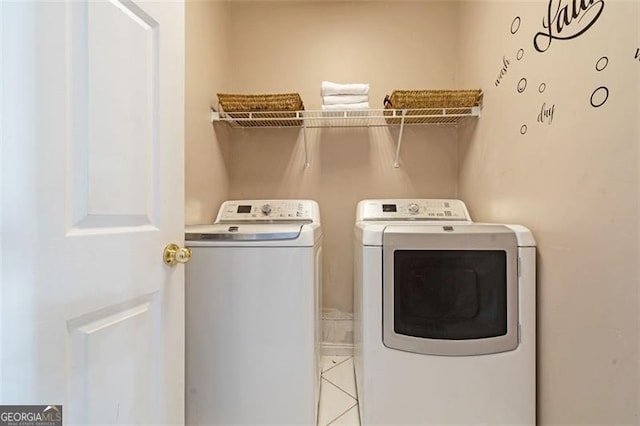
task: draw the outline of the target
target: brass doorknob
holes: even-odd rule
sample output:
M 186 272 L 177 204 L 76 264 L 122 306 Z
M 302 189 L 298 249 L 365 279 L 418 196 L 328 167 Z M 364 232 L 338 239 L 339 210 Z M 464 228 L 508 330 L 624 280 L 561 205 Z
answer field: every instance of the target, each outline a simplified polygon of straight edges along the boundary
M 185 264 L 190 260 L 191 256 L 191 249 L 184 247 L 180 247 L 176 244 L 172 244 L 167 245 L 164 249 L 163 256 L 163 260 L 166 265 L 170 266 L 174 266 L 178 263 Z

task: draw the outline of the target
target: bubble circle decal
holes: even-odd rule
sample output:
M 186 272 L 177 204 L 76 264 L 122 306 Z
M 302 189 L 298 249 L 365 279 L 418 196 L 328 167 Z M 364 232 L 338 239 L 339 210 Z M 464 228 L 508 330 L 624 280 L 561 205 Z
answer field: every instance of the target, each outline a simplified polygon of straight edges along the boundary
M 512 21 L 511 28 L 511 34 L 514 34 L 519 30 L 521 22 L 521 18 L 518 16 Z
M 518 50 L 516 57 L 519 62 L 523 57 L 524 55 L 524 48 L 523 50 L 522 48 Z
M 526 78 L 521 78 L 518 84 L 517 89 L 518 93 L 523 93 L 525 90 L 527 85 L 527 81 Z
M 590 102 L 593 107 L 597 108 L 603 105 L 607 102 L 609 94 L 609 89 L 603 86 L 601 86 L 595 89 L 590 98 Z
M 544 82 L 540 84 L 539 89 L 539 93 L 543 93 L 546 89 L 546 85 Z
M 520 131 L 521 135 L 525 135 L 526 134 L 528 129 L 526 124 L 525 124 L 521 126 Z
M 603 55 L 596 63 L 595 68 L 597 71 L 601 71 L 605 69 L 607 67 L 608 63 L 608 57 L 604 56 Z

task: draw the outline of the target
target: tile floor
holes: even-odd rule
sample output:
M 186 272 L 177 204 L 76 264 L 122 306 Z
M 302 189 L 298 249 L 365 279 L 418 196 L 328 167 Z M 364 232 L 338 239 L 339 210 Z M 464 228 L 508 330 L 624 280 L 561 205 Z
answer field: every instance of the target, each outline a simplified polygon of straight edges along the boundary
M 318 419 L 318 426 L 360 426 L 353 360 L 352 356 L 321 356 L 322 375 L 320 393 L 320 399 Z

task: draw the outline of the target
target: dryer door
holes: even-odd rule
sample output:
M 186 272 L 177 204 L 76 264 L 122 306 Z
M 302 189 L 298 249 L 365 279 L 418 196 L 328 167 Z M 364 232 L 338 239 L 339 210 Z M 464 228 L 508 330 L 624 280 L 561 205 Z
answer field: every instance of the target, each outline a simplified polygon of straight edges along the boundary
M 514 350 L 518 345 L 517 241 L 514 231 L 500 225 L 447 225 L 399 226 L 386 227 L 383 238 L 383 343 L 390 348 L 425 354 L 458 356 L 487 354 Z

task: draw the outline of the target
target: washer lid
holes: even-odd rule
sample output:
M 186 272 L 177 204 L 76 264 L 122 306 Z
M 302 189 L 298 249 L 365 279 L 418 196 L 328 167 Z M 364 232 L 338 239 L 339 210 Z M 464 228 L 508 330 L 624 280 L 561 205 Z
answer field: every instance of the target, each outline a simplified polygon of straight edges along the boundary
M 300 237 L 304 224 L 298 223 L 290 223 L 286 224 L 278 223 L 273 223 L 269 224 L 224 224 L 204 225 L 188 226 L 185 231 L 185 241 L 271 241 L 294 240 Z

